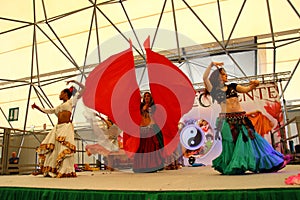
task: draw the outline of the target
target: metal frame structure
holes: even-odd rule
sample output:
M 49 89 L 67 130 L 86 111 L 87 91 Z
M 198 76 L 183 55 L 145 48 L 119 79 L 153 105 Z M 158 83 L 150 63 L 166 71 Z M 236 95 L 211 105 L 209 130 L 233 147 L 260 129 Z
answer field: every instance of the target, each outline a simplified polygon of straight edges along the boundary
M 36 21 L 36 4 L 37 0 L 33 0 L 33 13 L 34 19 L 32 22 L 28 21 L 23 21 L 19 19 L 0 17 L 0 20 L 15 22 L 20 24 L 18 27 L 0 32 L 0 36 L 5 34 L 9 34 L 15 31 L 29 27 L 33 27 L 32 42 L 32 50 L 31 75 L 17 80 L 0 79 L 0 90 L 8 90 L 14 87 L 29 86 L 26 116 L 30 107 L 29 100 L 34 91 L 37 95 L 42 103 L 43 102 L 48 106 L 52 107 L 51 101 L 47 97 L 43 89 L 44 86 L 80 75 L 84 78 L 87 76 L 87 69 L 94 67 L 94 65 L 86 65 L 87 58 L 91 40 L 91 37 L 95 30 L 98 55 L 98 61 L 101 62 L 100 35 L 100 23 L 98 20 L 98 15 L 102 15 L 117 32 L 127 41 L 130 41 L 102 9 L 102 5 L 113 4 L 121 7 L 128 23 L 138 42 L 138 46 L 132 46 L 139 55 L 136 58 L 136 62 L 144 62 L 145 58 L 141 43 L 137 35 L 129 13 L 126 9 L 126 2 L 131 0 L 109 0 L 98 3 L 97 0 L 87 0 L 91 5 L 83 8 L 52 17 L 48 17 L 44 0 L 41 0 L 44 12 L 44 20 Z M 295 43 L 300 41 L 300 35 L 295 37 L 289 37 L 291 34 L 300 33 L 300 29 L 290 30 L 282 32 L 274 32 L 272 17 L 272 13 L 270 7 L 270 0 L 266 0 L 267 13 L 269 18 L 270 34 L 259 35 L 255 36 L 258 39 L 265 39 L 264 42 L 251 45 L 231 45 L 233 41 L 242 41 L 246 38 L 232 38 L 234 32 L 247 3 L 249 0 L 244 0 L 237 15 L 233 26 L 227 39 L 225 38 L 224 29 L 224 23 L 222 19 L 222 12 L 220 0 L 216 1 L 222 38 L 220 41 L 213 32 L 205 23 L 190 4 L 185 0 L 180 0 L 197 19 L 200 25 L 204 27 L 214 39 L 217 47 L 213 49 L 205 49 L 210 53 L 224 53 L 230 58 L 245 76 L 246 80 L 249 78 L 231 55 L 231 52 L 236 51 L 267 49 L 271 48 L 264 45 L 270 45 L 273 52 L 273 72 L 277 73 L 276 62 L 276 52 L 278 48 Z M 87 10 L 91 10 L 92 14 L 86 46 L 84 58 L 84 65 L 80 66 L 70 52 L 53 27 L 52 23 L 72 15 L 82 12 Z M 41 32 L 68 60 L 73 67 L 65 70 L 55 71 L 45 74 L 41 74 L 39 68 L 39 61 L 37 36 L 37 31 Z M 177 24 L 177 20 L 175 0 L 162 0 L 162 6 L 159 19 L 156 28 L 157 32 L 160 28 L 161 22 L 165 12 L 166 5 L 171 3 L 172 11 L 174 32 L 176 35 L 176 44 L 177 48 L 166 52 L 160 52 L 175 62 L 182 62 L 186 59 L 203 56 L 198 50 L 197 46 L 191 47 L 181 47 L 178 40 L 178 32 L 180 31 Z M 298 67 L 300 62 L 300 57 L 288 79 L 287 83 L 283 89 L 282 94 L 283 94 Z M 287 0 L 286 2 L 292 9 L 295 14 L 300 18 L 299 11 L 291 1 Z M 45 23 L 55 38 L 51 38 L 42 27 Z M 210 44 L 202 44 L 201 48 L 206 47 L 210 47 Z M 286 39 L 277 39 L 277 36 L 286 36 Z M 151 45 L 152 47 L 157 37 L 156 33 Z M 27 125 L 27 121 L 25 117 L 24 122 L 24 130 Z M 65 74 L 62 76 L 56 77 L 57 74 Z M 35 68 L 37 72 L 36 76 L 34 73 Z M 14 83 L 13 87 L 11 83 Z

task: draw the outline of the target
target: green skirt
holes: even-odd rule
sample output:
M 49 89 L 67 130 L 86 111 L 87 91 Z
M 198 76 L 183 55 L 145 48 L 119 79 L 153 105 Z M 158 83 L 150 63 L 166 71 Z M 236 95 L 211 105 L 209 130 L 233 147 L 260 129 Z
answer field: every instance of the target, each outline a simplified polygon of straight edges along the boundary
M 223 174 L 232 175 L 244 174 L 247 170 L 255 173 L 269 172 L 273 172 L 278 171 L 283 164 L 284 160 L 284 156 L 279 152 L 274 149 L 267 141 L 256 132 L 250 120 L 246 116 L 245 111 L 240 113 L 220 113 L 220 115 L 217 119 L 217 131 L 221 132 L 222 140 L 222 152 L 217 158 L 212 161 L 212 167 L 216 170 Z

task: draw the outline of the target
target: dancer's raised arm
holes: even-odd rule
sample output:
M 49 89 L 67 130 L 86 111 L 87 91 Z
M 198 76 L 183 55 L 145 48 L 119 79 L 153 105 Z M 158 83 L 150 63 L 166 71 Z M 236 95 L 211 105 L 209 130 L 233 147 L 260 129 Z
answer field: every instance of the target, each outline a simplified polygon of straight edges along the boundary
M 72 83 L 74 83 L 78 85 L 81 89 L 79 92 L 78 97 L 78 99 L 81 97 L 85 89 L 85 85 L 84 85 L 81 83 L 75 80 L 71 80 L 67 81 L 67 84 Z
M 211 62 L 206 69 L 203 75 L 203 79 L 206 90 L 209 92 L 212 90 L 212 85 L 209 79 L 209 75 L 213 66 L 216 66 L 218 68 L 224 65 L 224 63 L 222 62 Z
M 248 86 L 237 85 L 237 86 L 236 88 L 239 93 L 246 93 L 250 91 L 251 91 L 257 87 L 260 83 L 258 80 L 252 80 L 250 81 Z

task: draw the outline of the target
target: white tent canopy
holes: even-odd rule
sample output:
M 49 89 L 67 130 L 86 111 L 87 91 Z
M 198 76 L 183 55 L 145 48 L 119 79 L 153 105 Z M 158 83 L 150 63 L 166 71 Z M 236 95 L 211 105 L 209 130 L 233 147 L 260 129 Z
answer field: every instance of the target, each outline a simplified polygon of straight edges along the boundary
M 242 66 L 243 62 L 230 55 L 235 51 L 253 51 L 258 52 L 256 74 L 291 72 L 289 81 L 283 82 L 285 100 L 291 100 L 300 99 L 295 91 L 300 83 L 300 72 L 297 68 L 299 64 L 300 34 L 300 0 L 278 0 L 274 1 L 264 0 L 203 0 L 199 1 L 191 0 L 106 0 L 85 0 L 75 1 L 63 0 L 57 1 L 29 0 L 2 0 L 0 10 L 0 64 L 1 68 L 0 81 L 0 105 L 2 113 L 0 117 L 1 125 L 27 129 L 32 125 L 41 126 L 45 123 L 49 124 L 47 116 L 36 117 L 36 112 L 31 110 L 30 105 L 34 102 L 41 103 L 45 106 L 58 105 L 58 93 L 65 87 L 65 80 L 76 77 L 84 80 L 93 66 L 110 56 L 128 48 L 128 40 L 132 39 L 135 53 L 140 60 L 144 55 L 142 45 L 147 36 L 150 35 L 154 51 L 160 51 L 174 61 L 189 58 L 209 57 L 213 54 L 224 54 L 226 58 L 225 64 L 234 65 L 243 75 L 247 75 L 247 66 Z M 202 68 L 195 65 L 189 73 L 188 77 L 199 77 L 212 58 L 201 64 Z M 8 109 L 19 106 L 20 110 L 18 121 L 7 122 Z M 245 45 L 245 41 L 256 41 L 250 44 Z M 137 81 L 144 84 L 145 81 Z

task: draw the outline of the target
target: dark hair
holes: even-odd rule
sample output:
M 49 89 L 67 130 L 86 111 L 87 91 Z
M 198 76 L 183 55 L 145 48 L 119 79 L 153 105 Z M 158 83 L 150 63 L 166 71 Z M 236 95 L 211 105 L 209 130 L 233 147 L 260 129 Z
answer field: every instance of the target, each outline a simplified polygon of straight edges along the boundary
M 211 73 L 211 74 L 209 78 L 210 83 L 212 84 L 212 88 L 215 89 L 220 87 L 221 80 L 220 79 L 220 74 L 223 72 L 225 72 L 225 69 L 223 68 L 219 68 L 215 70 Z M 206 88 L 204 93 L 207 95 L 210 93 Z
M 152 94 L 150 92 L 146 92 L 143 94 L 143 98 L 142 101 L 140 105 L 140 110 L 142 114 L 142 110 L 143 106 L 147 103 L 145 103 L 145 98 L 144 98 L 146 94 L 149 94 L 151 99 L 150 100 L 149 108 L 150 106 L 152 108 L 152 112 L 156 111 L 155 110 L 154 99 L 153 101 Z
M 219 68 L 215 70 L 214 70 L 210 76 L 209 79 L 213 87 L 214 88 L 216 88 L 220 87 L 220 82 L 221 82 L 220 78 L 220 74 L 223 72 L 225 72 L 225 69 L 223 68 Z
M 151 107 L 154 103 L 152 96 L 153 95 L 149 92 L 146 92 L 143 94 L 143 98 L 142 103 L 146 104 L 145 103 L 145 95 L 148 94 L 149 94 L 151 99 L 150 100 L 150 105 Z
M 69 99 L 74 95 L 76 94 L 77 90 L 74 86 L 69 87 L 71 88 L 67 88 L 62 91 L 66 93 L 67 93 Z

